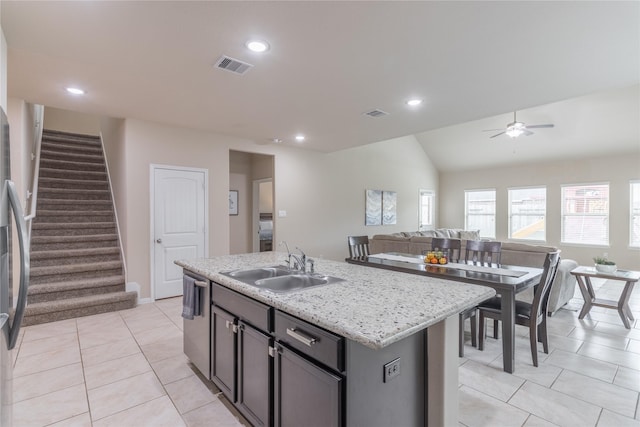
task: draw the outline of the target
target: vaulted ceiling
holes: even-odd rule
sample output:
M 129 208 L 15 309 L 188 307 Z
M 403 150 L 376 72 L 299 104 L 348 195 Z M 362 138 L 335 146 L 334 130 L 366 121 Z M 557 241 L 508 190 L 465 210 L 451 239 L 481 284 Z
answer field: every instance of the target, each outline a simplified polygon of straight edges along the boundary
M 538 160 L 577 152 L 596 156 L 609 150 L 633 152 L 640 150 L 639 90 L 640 76 L 640 2 L 499 1 L 495 2 L 371 2 L 321 1 L 316 2 L 64 1 L 28 2 L 1 0 L 1 20 L 8 47 L 8 96 L 49 106 L 99 115 L 134 118 L 223 133 L 268 144 L 273 137 L 293 146 L 296 133 L 307 136 L 301 147 L 328 152 L 407 135 L 415 135 L 439 169 L 452 170 L 526 159 Z M 513 140 L 504 136 L 493 138 L 481 130 L 505 127 L 517 109 L 519 120 L 530 124 L 555 123 L 554 129 L 539 129 L 534 135 Z M 213 67 L 222 54 L 254 65 L 241 76 Z M 253 37 L 268 41 L 271 49 L 261 55 L 247 50 L 244 43 Z M 68 86 L 80 86 L 88 92 L 82 97 L 71 96 L 63 90 Z M 376 118 L 362 114 L 375 108 L 390 114 Z M 423 104 L 412 109 L 404 103 L 411 98 L 423 99 Z

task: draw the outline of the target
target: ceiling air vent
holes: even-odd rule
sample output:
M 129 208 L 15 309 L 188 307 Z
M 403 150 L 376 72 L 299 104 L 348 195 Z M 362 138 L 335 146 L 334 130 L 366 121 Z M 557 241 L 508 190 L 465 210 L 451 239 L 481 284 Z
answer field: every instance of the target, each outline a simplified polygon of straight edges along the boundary
M 217 68 L 232 72 L 241 75 L 253 67 L 253 65 L 227 56 L 222 55 L 216 62 L 214 66 Z
M 378 109 L 375 109 L 364 113 L 364 115 L 375 118 L 385 116 L 390 114 L 388 113 Z

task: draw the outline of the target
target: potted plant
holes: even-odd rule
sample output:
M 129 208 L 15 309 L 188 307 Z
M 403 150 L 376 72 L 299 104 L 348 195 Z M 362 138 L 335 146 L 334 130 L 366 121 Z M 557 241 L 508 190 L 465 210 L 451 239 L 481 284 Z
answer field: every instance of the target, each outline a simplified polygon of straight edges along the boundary
M 611 261 L 604 257 L 594 257 L 593 259 L 595 263 L 595 267 L 598 272 L 605 273 L 614 273 L 617 269 L 616 262 Z

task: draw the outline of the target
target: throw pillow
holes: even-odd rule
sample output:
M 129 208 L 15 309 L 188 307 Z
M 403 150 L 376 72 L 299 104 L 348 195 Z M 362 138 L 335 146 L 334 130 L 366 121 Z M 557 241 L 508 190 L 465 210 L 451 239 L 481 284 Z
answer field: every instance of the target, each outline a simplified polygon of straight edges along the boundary
M 460 238 L 463 240 L 480 240 L 479 230 L 462 230 L 464 231 L 460 231 Z

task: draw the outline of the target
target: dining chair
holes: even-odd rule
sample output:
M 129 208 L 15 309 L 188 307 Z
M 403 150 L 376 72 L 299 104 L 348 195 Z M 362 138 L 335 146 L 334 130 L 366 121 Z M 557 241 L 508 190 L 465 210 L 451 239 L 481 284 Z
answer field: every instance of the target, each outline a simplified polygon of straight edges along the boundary
M 484 266 L 494 266 L 499 267 L 501 262 L 501 248 L 502 242 L 496 241 L 465 240 L 465 263 L 470 264 Z M 494 320 L 493 338 L 498 339 L 498 321 Z M 475 315 L 475 308 L 467 310 L 469 311 L 473 310 L 473 313 L 467 313 L 467 318 Z M 472 323 L 472 329 L 474 323 L 473 318 Z
M 466 319 L 470 319 L 471 327 L 471 342 L 473 347 L 477 347 L 476 307 L 472 307 L 464 311 L 459 314 L 459 357 L 464 357 L 464 342 L 465 340 L 464 327 Z M 452 262 L 459 262 L 461 254 L 461 239 L 439 238 L 433 237 L 431 243 L 432 250 L 440 250 L 448 252 L 448 260 Z
M 350 258 L 364 257 L 370 255 L 369 248 L 369 240 L 368 236 L 349 236 L 348 239 L 349 248 L 349 252 Z
M 533 365 L 538 367 L 537 346 L 537 342 L 542 342 L 544 352 L 548 355 L 547 318 L 547 306 L 549 293 L 556 273 L 560 258 L 560 250 L 546 254 L 543 271 L 540 282 L 533 288 L 535 289 L 533 302 L 529 303 L 522 301 L 516 301 L 515 312 L 515 321 L 517 325 L 525 326 L 529 328 L 529 333 Z M 502 316 L 500 297 L 494 297 L 478 305 L 479 317 L 479 331 L 478 346 L 479 350 L 483 350 L 484 346 L 485 324 L 485 318 L 490 318 L 496 320 L 500 320 Z
M 492 266 L 500 266 L 501 260 L 501 248 L 502 242 L 498 241 L 490 241 L 466 240 L 465 247 L 465 260 L 468 264 Z
M 431 242 L 431 246 L 432 250 L 440 250 L 448 252 L 448 260 L 452 262 L 459 262 L 461 254 L 461 239 L 439 238 L 434 237 Z

